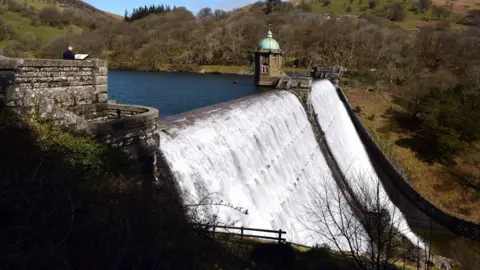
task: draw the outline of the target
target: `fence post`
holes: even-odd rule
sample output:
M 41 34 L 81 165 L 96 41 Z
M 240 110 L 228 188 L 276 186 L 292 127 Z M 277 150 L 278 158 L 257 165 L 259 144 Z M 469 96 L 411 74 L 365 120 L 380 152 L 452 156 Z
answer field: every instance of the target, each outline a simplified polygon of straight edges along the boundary
M 214 239 L 215 237 L 215 230 L 216 226 L 213 226 L 213 228 L 212 235 Z
M 279 233 L 278 240 L 278 244 L 282 243 L 281 242 L 282 235 L 282 231 L 280 228 Z
M 242 225 L 241 227 L 241 239 L 243 239 L 244 232 L 244 228 Z

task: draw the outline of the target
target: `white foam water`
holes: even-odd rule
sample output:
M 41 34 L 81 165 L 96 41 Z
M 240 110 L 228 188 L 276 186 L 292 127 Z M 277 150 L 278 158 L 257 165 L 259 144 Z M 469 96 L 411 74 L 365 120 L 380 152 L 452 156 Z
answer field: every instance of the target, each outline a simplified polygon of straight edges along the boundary
M 333 154 L 335 159 L 350 185 L 361 200 L 365 201 L 369 198 L 379 198 L 381 204 L 387 208 L 393 223 L 406 236 L 414 243 L 421 242 L 419 238 L 415 235 L 409 227 L 404 216 L 396 206 L 392 203 L 384 189 L 371 163 L 363 144 L 360 139 L 344 105 L 340 99 L 334 86 L 327 79 L 314 82 L 312 90 L 312 104 L 320 126 L 325 134 L 326 140 Z
M 249 210 L 247 216 L 226 207 L 218 207 L 218 215 L 225 220 L 229 217 L 238 221 L 240 226 L 287 231 L 286 239 L 299 244 L 311 245 L 324 241 L 308 230 L 302 220 L 305 205 L 311 195 L 310 190 L 311 184 L 321 188 L 334 185 L 330 170 L 320 150 L 304 109 L 297 97 L 289 92 L 278 91 L 233 103 L 208 109 L 194 116 L 172 121 L 167 124 L 167 134 L 162 133 L 160 146 L 171 168 L 180 188 L 197 199 L 203 196 L 197 187 L 202 186 L 206 191 L 220 193 L 225 201 Z

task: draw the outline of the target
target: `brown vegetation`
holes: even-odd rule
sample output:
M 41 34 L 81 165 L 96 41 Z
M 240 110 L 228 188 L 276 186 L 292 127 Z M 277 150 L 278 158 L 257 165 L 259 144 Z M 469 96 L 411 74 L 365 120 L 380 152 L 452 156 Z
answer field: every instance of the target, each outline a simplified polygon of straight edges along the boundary
M 392 120 L 392 113 L 400 109 L 394 102 L 394 98 L 391 94 L 384 92 L 369 92 L 366 85 L 352 85 L 344 89 L 352 106 L 360 108 L 358 115 L 364 124 L 375 137 L 377 142 L 385 149 L 388 155 L 393 156 L 397 165 L 408 172 L 409 180 L 413 187 L 424 197 L 447 213 L 475 222 L 480 223 L 480 214 L 477 210 L 480 206 L 480 191 L 478 190 L 480 177 L 480 149 L 478 143 L 473 144 L 465 151 L 457 153 L 453 158 L 456 164 L 437 162 L 429 162 L 419 157 L 417 150 L 404 142 L 412 141 L 415 137 L 415 133 L 406 128 L 401 126 Z
M 456 13 L 465 15 L 468 11 L 476 9 L 480 9 L 480 4 L 478 0 L 432 0 L 433 3 L 438 6 L 442 6 L 447 8 L 453 12 Z

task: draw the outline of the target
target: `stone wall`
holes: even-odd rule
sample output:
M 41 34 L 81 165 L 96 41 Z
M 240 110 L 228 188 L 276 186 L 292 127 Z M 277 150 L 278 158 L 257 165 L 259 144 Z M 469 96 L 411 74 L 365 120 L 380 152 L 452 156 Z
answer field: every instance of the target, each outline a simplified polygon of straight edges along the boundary
M 394 166 L 388 157 L 383 153 L 382 149 L 378 146 L 373 138 L 363 125 L 358 117 L 353 111 L 346 97 L 341 89 L 337 87 L 339 96 L 344 104 L 351 119 L 376 169 L 380 175 L 385 175 L 388 177 L 382 177 L 382 181 L 385 185 L 394 187 L 397 199 L 401 197 L 407 199 L 411 205 L 413 205 L 435 221 L 449 230 L 459 235 L 467 237 L 475 241 L 480 242 L 480 224 L 477 224 L 459 219 L 444 212 L 432 204 L 418 193 L 409 183 L 401 170 Z M 384 182 L 388 180 L 388 184 Z
M 67 108 L 81 104 L 106 103 L 108 90 L 107 83 L 107 65 L 105 61 L 97 60 L 66 60 L 44 59 L 25 59 L 3 58 L 0 61 L 0 97 L 9 107 L 13 107 L 18 111 L 25 113 L 37 113 L 41 116 L 45 117 L 55 115 L 55 108 Z
M 340 68 L 336 68 L 318 67 L 314 67 L 312 72 L 311 75 L 312 76 L 314 80 L 319 79 L 327 79 L 331 81 L 333 85 L 337 87 L 339 86 L 340 78 Z
M 134 105 L 114 104 L 86 104 L 73 107 L 70 110 L 85 119 L 88 119 L 87 125 L 83 128 L 76 128 L 81 132 L 94 138 L 102 141 L 113 148 L 122 150 L 127 156 L 131 163 L 130 165 L 137 175 L 145 175 L 153 173 L 154 155 L 159 147 L 159 138 L 157 133 L 158 127 L 159 113 L 157 109 L 153 108 Z
M 44 118 L 53 120 L 55 124 L 68 128 L 92 137 L 124 152 L 130 161 L 129 167 L 139 182 L 151 181 L 156 151 L 159 146 L 159 139 L 157 134 L 159 113 L 157 109 L 133 105 L 113 104 L 108 101 L 108 71 L 106 62 L 97 59 L 89 60 L 15 59 L 11 58 L 0 58 L 0 101 L 21 114 L 37 114 Z
M 311 77 L 291 77 L 290 82 L 290 87 L 293 88 L 297 88 L 310 89 L 312 86 L 313 81 Z

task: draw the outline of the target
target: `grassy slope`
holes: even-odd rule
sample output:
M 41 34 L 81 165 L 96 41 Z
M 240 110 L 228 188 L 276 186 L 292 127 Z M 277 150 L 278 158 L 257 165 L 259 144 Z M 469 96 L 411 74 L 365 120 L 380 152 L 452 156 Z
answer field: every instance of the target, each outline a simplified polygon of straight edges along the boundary
M 32 34 L 41 39 L 41 40 L 46 42 L 59 35 L 64 33 L 66 29 L 62 29 L 45 26 L 35 26 L 31 25 L 31 21 L 28 17 L 23 17 L 21 14 L 8 11 L 5 11 L 3 17 L 8 23 L 12 24 L 17 32 L 22 36 L 26 36 Z M 80 33 L 84 30 L 77 26 L 72 26 L 74 33 Z
M 363 4 L 359 4 L 359 0 L 353 0 L 352 4 L 349 0 L 334 0 L 327 6 L 322 5 L 324 4 L 318 2 L 312 3 L 313 12 L 326 12 L 337 15 L 350 14 L 358 15 L 374 13 L 382 10 L 386 7 L 394 3 L 402 3 L 405 8 L 407 15 L 404 21 L 395 23 L 407 29 L 413 29 L 418 26 L 423 26 L 435 24 L 436 22 L 431 10 L 428 11 L 423 14 L 415 14 L 409 10 L 412 5 L 413 0 L 408 0 L 404 1 L 398 0 L 379 0 L 379 4 L 373 9 L 368 8 L 368 0 L 363 0 Z M 480 9 L 480 3 L 473 4 L 474 0 L 460 0 L 455 2 L 450 6 L 446 8 L 452 12 L 448 19 L 455 21 L 460 16 L 465 14 L 469 9 L 473 9 L 475 8 Z M 438 5 L 443 6 L 446 0 L 434 0 L 433 2 Z M 346 10 L 349 5 L 352 9 L 351 13 L 347 13 Z M 462 25 L 455 25 L 456 28 L 462 28 Z
M 358 114 L 363 123 L 370 131 L 387 154 L 395 159 L 394 162 L 408 173 L 410 182 L 424 197 L 445 211 L 461 218 L 480 223 L 480 195 L 478 191 L 462 184 L 465 177 L 473 177 L 478 179 L 480 175 L 480 144 L 473 145 L 468 151 L 458 154 L 455 159 L 458 164 L 450 167 L 440 163 L 428 163 L 421 160 L 415 151 L 406 146 L 400 146 L 396 143 L 401 139 L 407 139 L 413 136 L 410 132 L 395 125 L 390 120 L 387 111 L 390 107 L 399 110 L 398 106 L 394 104 L 391 97 L 385 93 L 373 93 L 366 91 L 367 86 L 345 87 L 346 94 L 354 109 L 357 105 L 362 110 Z
M 73 34 L 79 34 L 84 30 L 80 27 L 75 25 L 68 26 L 61 29 L 47 26 L 35 26 L 31 25 L 31 19 L 23 16 L 19 13 L 7 11 L 5 6 L 0 2 L 0 9 L 3 8 L 5 13 L 1 16 L 9 23 L 12 24 L 17 32 L 22 36 L 33 35 L 40 39 L 44 42 L 47 42 L 51 40 L 55 37 L 65 33 L 68 28 L 72 28 Z M 44 1 L 40 0 L 26 0 L 27 4 L 39 10 L 47 6 Z M 115 19 L 119 19 L 121 16 L 104 12 L 108 16 Z M 66 4 L 57 4 L 57 8 L 62 11 L 66 5 Z M 7 42 L 0 42 L 0 48 L 5 46 Z M 81 8 L 83 3 L 77 5 L 77 8 Z

